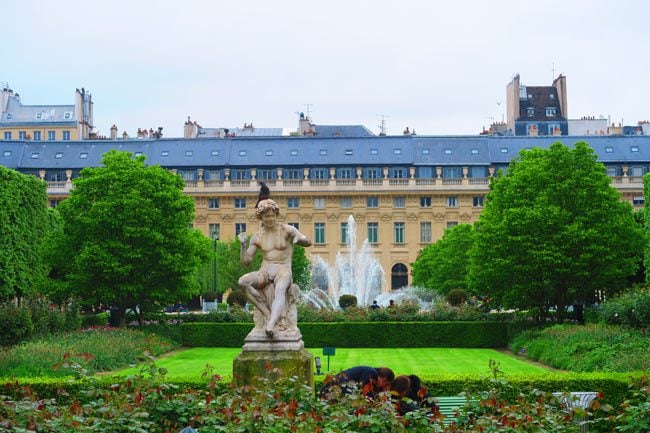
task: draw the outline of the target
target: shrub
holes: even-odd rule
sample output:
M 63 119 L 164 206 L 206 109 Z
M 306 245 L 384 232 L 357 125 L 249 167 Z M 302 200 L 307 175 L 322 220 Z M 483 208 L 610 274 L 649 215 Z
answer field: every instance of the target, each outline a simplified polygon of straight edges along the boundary
M 0 346 L 7 346 L 14 345 L 25 339 L 31 337 L 34 331 L 34 327 L 29 310 L 22 307 L 17 306 L 12 302 L 8 302 L 0 305 L 0 317 L 3 317 L 0 321 Z
M 213 302 L 218 299 L 217 298 L 218 296 L 216 292 L 208 291 L 209 292 L 205 292 L 202 296 L 205 301 L 209 302 Z
M 232 291 L 228 296 L 226 301 L 228 305 L 232 307 L 232 306 L 236 305 L 242 308 L 245 306 L 248 301 L 245 293 L 241 289 L 237 289 Z
M 557 325 L 540 330 L 531 330 L 523 332 L 512 341 L 511 348 L 515 353 L 525 353 L 527 357 L 540 361 L 553 367 L 574 371 L 603 371 L 608 372 L 642 370 L 650 368 L 650 358 L 647 354 L 647 349 L 650 345 L 650 333 L 642 330 L 636 330 L 603 324 L 590 324 L 585 326 L 575 325 Z
M 468 297 L 467 292 L 463 289 L 452 289 L 446 294 L 446 299 L 449 304 L 453 306 L 459 306 L 467 301 Z
M 612 324 L 621 324 L 641 328 L 646 328 L 650 327 L 650 288 L 646 287 L 633 289 L 603 303 L 599 312 L 600 317 L 605 323 Z
M 82 315 L 81 320 L 81 327 L 85 328 L 90 327 L 103 327 L 108 325 L 109 313 L 107 312 L 100 312 L 102 313 Z
M 356 296 L 348 294 L 344 294 L 339 297 L 339 306 L 344 309 L 345 309 L 352 306 L 356 306 L 357 304 L 357 300 Z

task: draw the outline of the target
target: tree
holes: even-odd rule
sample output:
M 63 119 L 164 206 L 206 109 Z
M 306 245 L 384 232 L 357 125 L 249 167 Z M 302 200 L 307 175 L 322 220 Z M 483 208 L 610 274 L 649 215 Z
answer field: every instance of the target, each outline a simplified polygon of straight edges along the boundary
M 46 187 L 45 183 L 36 177 L 29 175 L 24 175 L 16 171 L 0 166 L 0 225 L 0 301 L 16 297 L 20 298 L 34 292 L 41 284 L 47 272 L 47 268 L 42 259 L 42 242 L 48 232 L 49 226 Z
M 208 260 L 210 247 L 209 240 L 198 231 L 191 228 L 194 217 L 194 203 L 191 197 L 183 195 L 184 183 L 180 177 L 158 166 L 146 166 L 144 156 L 133 157 L 130 153 L 111 150 L 103 156 L 104 167 L 86 168 L 75 181 L 69 198 L 62 202 L 58 208 L 64 222 L 63 230 L 56 243 L 60 255 L 66 258 L 63 268 L 70 289 L 87 303 L 109 305 L 117 308 L 116 312 L 119 322 L 123 324 L 126 310 L 138 306 L 141 311 L 187 298 L 198 293 L 199 288 L 196 279 L 198 266 Z
M 473 226 L 469 224 L 462 224 L 446 229 L 442 239 L 425 247 L 419 252 L 417 260 L 412 265 L 413 285 L 426 287 L 444 295 L 453 289 L 468 289 L 467 276 L 469 269 L 469 253 L 474 241 L 473 237 L 474 233 Z
M 643 245 L 643 234 L 635 220 L 629 203 L 621 201 L 619 193 L 612 187 L 603 164 L 598 162 L 592 149 L 584 142 L 579 142 L 571 149 L 559 143 L 552 144 L 547 150 L 536 148 L 522 151 L 519 157 L 512 161 L 506 174 L 495 179 L 490 187 L 486 207 L 475 226 L 476 240 L 470 254 L 470 277 L 472 287 L 491 296 L 505 307 L 526 308 L 538 308 L 542 317 L 547 316 L 550 308 L 557 307 L 559 321 L 563 319 L 566 306 L 576 301 L 592 301 L 597 290 L 612 294 L 624 287 L 627 276 L 634 274 L 638 265 L 638 251 Z

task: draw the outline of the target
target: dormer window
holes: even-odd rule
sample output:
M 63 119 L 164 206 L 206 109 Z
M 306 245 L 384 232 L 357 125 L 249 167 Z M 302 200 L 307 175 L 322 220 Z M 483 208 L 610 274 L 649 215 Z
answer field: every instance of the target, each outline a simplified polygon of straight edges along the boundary
M 352 149 L 346 149 L 345 151 L 345 155 L 351 156 L 352 154 L 353 156 L 353 152 Z
M 68 120 L 72 118 L 72 112 L 65 112 L 64 115 L 64 119 Z
M 63 155 L 63 153 L 61 152 L 57 152 L 55 155 L 55 159 L 62 159 Z
M 11 156 L 11 152 L 10 150 L 6 150 L 3 152 L 3 156 L 5 157 L 9 157 Z
M 34 152 L 32 153 L 31 154 L 31 159 L 37 159 L 39 158 L 39 154 L 38 152 Z
M 240 150 L 239 152 L 239 156 L 245 156 L 247 155 L 247 151 L 245 150 Z
M 613 147 L 611 147 L 607 146 L 606 148 L 605 146 L 605 152 L 608 153 L 613 153 Z
M 215 150 L 211 151 L 211 156 L 219 156 L 219 152 L 218 150 Z
M 87 159 L 88 155 L 86 152 L 82 152 L 81 154 L 80 152 L 79 158 L 82 159 Z
M 451 155 L 452 153 L 452 149 L 448 148 L 444 149 L 444 154 L 447 155 Z
M 508 148 L 506 147 L 501 147 L 500 149 L 500 153 L 505 154 L 509 153 L 508 152 Z
M 371 148 L 370 151 L 370 155 L 378 155 L 378 149 L 376 148 Z
M 556 115 L 556 108 L 554 107 L 547 107 L 546 110 L 546 117 L 555 117 Z
M 325 149 L 321 149 L 319 152 L 320 155 L 323 156 L 327 156 L 327 150 Z
M 138 157 L 142 155 L 142 152 L 135 152 L 134 155 L 136 157 Z
M 535 112 L 534 108 L 530 107 L 528 108 L 527 109 L 527 116 L 530 117 L 534 117 L 535 113 Z
M 293 149 L 295 150 L 290 150 L 290 155 L 293 156 L 298 156 L 298 150 Z
M 631 152 L 639 152 L 639 147 L 637 146 L 631 146 L 630 148 Z
M 44 113 L 40 112 L 36 114 L 36 119 L 41 119 L 43 118 L 43 114 Z
M 552 92 L 549 96 L 549 97 L 552 101 L 555 97 L 555 96 Z
M 422 149 L 422 155 L 428 155 L 430 154 L 430 150 L 428 149 Z
M 169 155 L 169 151 L 161 151 L 161 157 L 168 157 Z
M 471 149 L 471 155 L 477 155 L 479 154 L 479 150 L 474 148 L 475 149 Z
M 265 156 L 272 156 L 273 154 L 273 150 L 266 150 L 265 152 Z
M 193 155 L 193 151 L 191 150 L 186 150 L 185 152 L 185 156 L 188 157 L 192 157 Z
M 6 119 L 9 120 L 11 120 L 13 118 L 13 114 L 11 113 L 7 113 L 6 115 Z
M 400 148 L 394 148 L 393 150 L 393 154 L 396 155 L 401 155 L 402 153 L 402 149 Z

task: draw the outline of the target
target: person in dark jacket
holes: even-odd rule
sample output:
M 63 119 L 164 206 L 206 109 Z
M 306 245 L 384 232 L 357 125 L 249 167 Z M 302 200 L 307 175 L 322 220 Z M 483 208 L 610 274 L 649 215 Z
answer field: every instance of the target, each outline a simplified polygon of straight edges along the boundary
M 393 372 L 390 368 L 382 367 L 357 366 L 342 371 L 325 384 L 321 391 L 321 396 L 327 396 L 337 384 L 340 388 L 343 394 L 350 394 L 353 390 L 357 390 L 368 396 L 373 397 L 379 393 L 388 390 L 395 376 Z

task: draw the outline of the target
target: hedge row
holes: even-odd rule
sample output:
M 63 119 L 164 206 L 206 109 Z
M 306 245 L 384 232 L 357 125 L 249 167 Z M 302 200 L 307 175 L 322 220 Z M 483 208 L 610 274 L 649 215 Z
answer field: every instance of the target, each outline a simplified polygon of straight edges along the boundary
M 428 375 L 420 377 L 432 396 L 454 396 L 466 391 L 472 393 L 493 388 L 495 385 L 507 389 L 514 394 L 527 389 L 536 389 L 549 392 L 593 391 L 602 393 L 604 402 L 615 406 L 621 403 L 625 397 L 631 380 L 629 374 L 617 373 L 573 373 L 561 374 L 546 373 L 535 375 L 507 375 L 503 383 L 493 381 L 488 378 L 468 375 Z M 83 403 L 95 394 L 85 392 L 90 389 L 113 389 L 117 386 L 125 386 L 129 382 L 126 378 L 100 377 L 90 383 L 87 379 L 73 380 L 62 378 L 33 378 L 29 379 L 0 381 L 0 394 L 9 396 L 13 399 L 30 392 L 41 398 L 56 398 L 61 402 L 76 399 Z M 166 378 L 165 383 L 176 386 L 180 389 L 202 389 L 208 386 L 209 380 L 204 377 Z M 321 388 L 324 376 L 317 376 L 315 380 L 316 392 Z M 227 387 L 229 378 L 218 384 L 220 389 Z
M 370 322 L 352 322 L 350 323 L 303 323 L 299 325 L 305 345 L 309 347 L 333 346 L 350 348 L 373 347 L 378 348 L 393 347 L 460 347 L 485 348 L 506 347 L 510 336 L 508 324 L 503 322 L 390 322 L 386 323 Z M 252 328 L 252 324 L 232 323 L 185 323 L 181 325 L 182 335 L 182 345 L 192 347 L 241 347 L 246 336 Z

